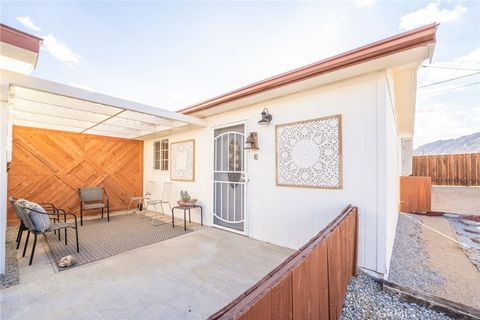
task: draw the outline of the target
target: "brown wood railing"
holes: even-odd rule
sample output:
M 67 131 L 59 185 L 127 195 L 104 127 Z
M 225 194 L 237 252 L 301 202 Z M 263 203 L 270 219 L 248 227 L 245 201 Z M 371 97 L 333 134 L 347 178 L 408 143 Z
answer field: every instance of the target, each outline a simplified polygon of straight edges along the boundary
M 358 209 L 349 205 L 329 225 L 260 281 L 216 313 L 209 317 L 209 319 L 260 319 L 264 320 L 275 319 L 338 319 L 342 311 L 345 295 L 349 280 L 356 274 L 357 240 Z
M 472 186 L 480 186 L 480 153 L 473 153 L 469 154 L 432 155 L 426 156 L 413 156 L 413 176 L 428 176 L 432 178 L 432 184 L 437 185 L 449 185 Z

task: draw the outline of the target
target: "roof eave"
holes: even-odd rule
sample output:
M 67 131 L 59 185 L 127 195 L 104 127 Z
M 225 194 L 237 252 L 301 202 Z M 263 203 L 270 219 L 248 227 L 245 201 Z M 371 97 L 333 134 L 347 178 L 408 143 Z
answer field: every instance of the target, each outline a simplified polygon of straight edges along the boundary
M 273 89 L 331 72 L 375 59 L 379 58 L 436 42 L 436 32 L 438 25 L 436 22 L 428 25 L 409 31 L 360 47 L 332 57 L 277 75 L 243 87 L 227 93 L 177 111 L 184 114 L 190 114 L 215 107 L 225 103 L 240 99 L 257 94 L 261 92 Z

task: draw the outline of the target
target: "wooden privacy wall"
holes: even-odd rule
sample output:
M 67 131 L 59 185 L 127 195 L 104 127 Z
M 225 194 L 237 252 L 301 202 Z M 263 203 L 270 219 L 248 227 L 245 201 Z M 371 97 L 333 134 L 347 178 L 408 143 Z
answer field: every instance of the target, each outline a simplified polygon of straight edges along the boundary
M 437 185 L 450 185 L 473 186 L 480 186 L 480 153 L 474 153 L 470 154 L 456 154 L 444 155 L 414 156 L 413 159 L 413 176 L 428 176 L 432 178 L 432 184 Z
M 251 320 L 255 319 L 270 320 L 292 319 L 297 320 L 320 319 L 339 319 L 341 314 L 346 291 L 349 281 L 356 272 L 358 211 L 356 207 L 347 206 L 338 217 L 316 236 L 255 285 L 249 289 L 228 305 L 213 315 L 208 319 L 234 319 Z
M 404 212 L 417 213 L 427 212 L 431 211 L 431 177 L 406 176 L 402 176 L 400 179 L 400 211 Z
M 8 173 L 8 195 L 18 198 L 24 198 L 36 202 L 50 202 L 68 211 L 78 213 L 79 209 L 78 187 L 86 186 L 104 186 L 109 196 L 111 210 L 123 210 L 128 206 L 130 195 L 141 195 L 143 191 L 143 141 L 132 140 L 26 127 L 13 126 L 13 159 L 11 167 Z M 9 204 L 8 220 L 13 222 L 16 218 Z M 96 214 L 94 210 L 85 213 Z

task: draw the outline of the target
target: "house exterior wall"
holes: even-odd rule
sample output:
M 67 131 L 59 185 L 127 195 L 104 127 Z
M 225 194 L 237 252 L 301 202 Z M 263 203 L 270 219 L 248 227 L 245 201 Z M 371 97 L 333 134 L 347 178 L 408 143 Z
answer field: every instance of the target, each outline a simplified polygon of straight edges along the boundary
M 390 232 L 396 226 L 397 202 L 396 190 L 397 186 L 396 165 L 397 153 L 393 114 L 395 109 L 387 105 L 387 76 L 384 71 L 279 98 L 207 118 L 208 127 L 167 137 L 170 143 L 195 138 L 196 148 L 196 174 L 194 182 L 174 182 L 173 203 L 179 198 L 179 190 L 187 190 L 204 208 L 204 223 L 212 225 L 213 191 L 212 177 L 213 161 L 213 132 L 216 127 L 245 122 L 247 132 L 258 132 L 259 141 L 258 160 L 253 159 L 253 151 L 246 151 L 247 178 L 249 178 L 247 196 L 247 235 L 253 238 L 296 249 L 327 225 L 348 203 L 359 207 L 358 266 L 382 274 L 386 273 L 388 265 L 386 259 L 390 256 L 392 240 Z M 343 184 L 342 190 L 281 187 L 275 185 L 275 125 L 326 116 L 342 114 Z M 161 139 L 145 140 L 144 181 L 156 181 L 156 197 L 160 197 L 163 182 L 169 181 L 170 173 L 153 170 L 153 142 Z M 269 126 L 259 126 L 257 122 L 264 107 L 268 108 L 274 118 Z M 199 221 L 199 217 L 194 214 L 193 220 Z M 393 159 L 395 163 L 387 165 Z

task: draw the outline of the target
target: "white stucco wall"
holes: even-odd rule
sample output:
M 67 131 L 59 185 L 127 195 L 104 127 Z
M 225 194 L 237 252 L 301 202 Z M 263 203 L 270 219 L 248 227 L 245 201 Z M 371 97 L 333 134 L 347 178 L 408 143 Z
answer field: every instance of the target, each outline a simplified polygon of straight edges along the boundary
M 329 223 L 346 205 L 351 204 L 359 207 L 358 266 L 384 274 L 388 266 L 387 259 L 390 255 L 392 239 L 390 232 L 396 224 L 396 211 L 397 207 L 395 165 L 389 162 L 397 158 L 396 139 L 393 129 L 395 122 L 391 106 L 387 106 L 387 73 L 381 72 L 280 98 L 208 118 L 208 127 L 168 137 L 171 142 L 192 139 L 196 140 L 196 171 L 195 182 L 175 182 L 172 203 L 177 199 L 179 190 L 185 189 L 203 205 L 205 214 L 204 221 L 209 226 L 212 222 L 213 187 L 212 182 L 213 154 L 213 131 L 215 126 L 223 126 L 240 121 L 246 121 L 246 132 L 258 131 L 259 143 L 258 160 L 254 160 L 252 151 L 247 151 L 246 157 L 248 177 L 248 235 L 257 239 L 292 248 L 298 248 Z M 337 190 L 281 187 L 275 185 L 275 124 L 279 124 L 314 118 L 342 113 L 343 161 L 343 189 Z M 160 196 L 162 183 L 169 180 L 169 173 L 153 170 L 153 140 L 145 140 L 144 181 L 156 180 L 157 186 L 156 194 Z M 266 105 L 273 116 L 273 122 L 268 126 L 259 126 L 260 113 Z M 194 220 L 198 221 L 199 216 L 195 215 Z

